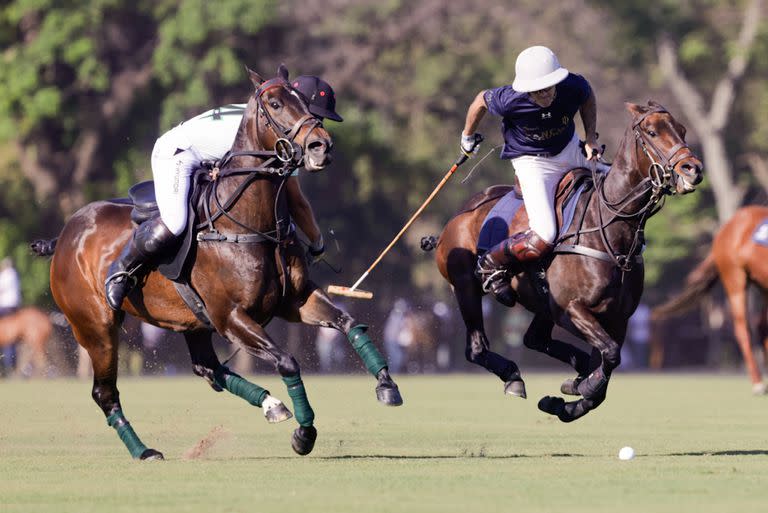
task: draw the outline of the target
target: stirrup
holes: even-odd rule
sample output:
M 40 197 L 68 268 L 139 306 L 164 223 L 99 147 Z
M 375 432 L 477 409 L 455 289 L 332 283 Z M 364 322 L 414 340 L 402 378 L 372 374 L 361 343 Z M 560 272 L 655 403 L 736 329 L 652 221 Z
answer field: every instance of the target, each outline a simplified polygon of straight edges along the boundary
M 107 277 L 105 281 L 105 287 L 109 287 L 110 283 L 121 283 L 125 280 L 129 280 L 129 286 L 132 288 L 136 286 L 138 280 L 135 274 L 136 268 L 132 271 L 119 271 Z
M 479 274 L 482 280 L 482 290 L 486 293 L 490 293 L 494 292 L 493 288 L 493 284 L 498 281 L 507 277 L 507 271 L 504 269 L 495 269 L 491 270 L 480 270 Z M 484 275 L 486 277 L 483 279 Z

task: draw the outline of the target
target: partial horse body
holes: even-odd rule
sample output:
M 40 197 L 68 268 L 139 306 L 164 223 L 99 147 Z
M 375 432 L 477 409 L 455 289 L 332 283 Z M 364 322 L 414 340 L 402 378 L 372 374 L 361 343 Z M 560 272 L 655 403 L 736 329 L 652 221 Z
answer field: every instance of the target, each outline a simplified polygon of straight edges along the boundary
M 0 347 L 5 347 L 17 342 L 23 345 L 30 354 L 31 371 L 33 375 L 44 376 L 48 370 L 47 348 L 53 329 L 48 315 L 38 308 L 31 306 L 19 308 L 13 313 L 0 318 Z M 19 368 L 25 366 L 19 361 Z
M 753 240 L 753 236 L 759 225 L 768 219 L 768 207 L 758 206 L 748 206 L 739 209 L 729 221 L 723 225 L 714 237 L 709 254 L 687 277 L 685 287 L 681 292 L 653 310 L 654 317 L 659 319 L 681 313 L 697 305 L 699 301 L 718 281 L 722 282 L 732 314 L 734 332 L 740 351 L 743 356 L 752 385 L 752 391 L 756 394 L 765 394 L 768 388 L 764 382 L 751 345 L 748 318 L 747 288 L 750 283 L 757 285 L 768 300 L 768 247 Z M 765 335 L 765 311 L 763 311 L 759 331 Z M 763 343 L 768 365 L 768 338 L 764 338 Z
M 256 92 L 251 95 L 228 162 L 212 180 L 213 192 L 198 207 L 198 216 L 210 211 L 213 223 L 205 228 L 225 236 L 225 241 L 200 240 L 187 280 L 203 301 L 214 330 L 245 351 L 273 364 L 285 382 L 299 426 L 294 432 L 291 445 L 298 454 L 309 454 L 318 435 L 313 423 L 314 417 L 295 358 L 278 346 L 263 328 L 275 315 L 294 322 L 328 326 L 343 331 L 378 382 L 376 390 L 379 401 L 393 406 L 403 403 L 385 362 L 366 333 L 368 326 L 357 324 L 349 314 L 335 307 L 326 294 L 309 279 L 304 252 L 293 233 L 284 230 L 290 225 L 284 185 L 291 171 L 301 165 L 308 171 L 320 171 L 330 162 L 331 138 L 319 121 L 310 114 L 304 99 L 289 85 L 287 70 L 281 66 L 278 77 L 266 81 L 249 70 Z M 85 206 L 70 218 L 56 241 L 39 241 L 32 246 L 40 254 L 48 254 L 55 248 L 51 265 L 51 289 L 55 300 L 71 324 L 75 338 L 90 354 L 94 372 L 93 397 L 134 458 L 147 459 L 163 458 L 161 452 L 145 447 L 123 414 L 117 387 L 117 334 L 124 315 L 107 307 L 103 286 L 109 266 L 132 235 L 134 227 L 130 217 L 132 206 L 124 202 L 100 201 Z M 269 421 L 287 420 L 291 413 L 267 391 L 222 366 L 211 344 L 212 331 L 183 303 L 172 282 L 153 270 L 123 303 L 124 311 L 151 324 L 184 333 L 196 374 L 206 379 L 215 391 L 226 390 L 263 409 Z
M 554 257 L 509 278 L 520 303 L 535 315 L 524 337 L 525 345 L 568 364 L 576 370 L 578 377 L 563 383 L 563 393 L 583 396 L 579 400 L 566 403 L 561 397 L 543 397 L 538 408 L 566 422 L 574 421 L 600 405 L 605 398 L 611 373 L 620 364 L 620 349 L 625 337 L 628 319 L 634 311 L 642 294 L 644 271 L 640 253 L 643 242 L 642 232 L 647 218 L 655 212 L 664 193 L 690 193 L 701 180 L 701 163 L 684 142 L 685 130 L 660 104 L 650 101 L 647 107 L 627 103 L 632 119 L 609 173 L 602 175 L 593 170 L 594 192 L 581 195 L 573 218 L 582 220 L 560 235 L 559 241 L 569 245 L 556 247 Z M 436 262 L 441 273 L 452 286 L 467 330 L 466 358 L 495 374 L 504 382 L 504 391 L 510 395 L 526 397 L 524 382 L 515 363 L 492 351 L 484 329 L 481 302 L 483 292 L 475 268 L 478 256 L 477 243 L 483 221 L 491 208 L 510 189 L 494 186 L 474 196 L 444 228 L 437 245 Z M 551 335 L 555 323 L 592 345 L 591 355 L 563 341 L 553 340 Z M 525 230 L 528 224 L 527 213 L 521 207 L 509 228 L 509 236 Z M 546 281 L 539 277 L 547 264 Z

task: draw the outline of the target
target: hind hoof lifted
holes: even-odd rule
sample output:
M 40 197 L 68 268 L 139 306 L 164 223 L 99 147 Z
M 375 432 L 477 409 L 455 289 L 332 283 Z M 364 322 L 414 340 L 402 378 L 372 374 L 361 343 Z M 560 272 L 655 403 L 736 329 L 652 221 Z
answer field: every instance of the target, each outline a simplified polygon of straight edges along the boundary
M 504 392 L 505 394 L 526 399 L 527 395 L 524 381 L 520 379 L 515 380 L 507 381 L 504 386 Z
M 143 461 L 155 461 L 164 460 L 164 457 L 162 453 L 154 449 L 148 448 L 140 455 L 139 459 Z
M 282 403 L 278 405 L 271 408 L 265 412 L 265 416 L 266 420 L 270 423 L 279 423 L 289 419 L 293 417 L 293 415 L 289 409 Z
M 308 454 L 313 450 L 317 435 L 317 429 L 313 426 L 301 426 L 294 430 L 291 443 L 293 450 L 298 454 L 303 456 Z
M 376 393 L 378 401 L 387 406 L 399 406 L 403 404 L 403 400 L 398 388 L 395 384 L 394 386 L 376 386 Z

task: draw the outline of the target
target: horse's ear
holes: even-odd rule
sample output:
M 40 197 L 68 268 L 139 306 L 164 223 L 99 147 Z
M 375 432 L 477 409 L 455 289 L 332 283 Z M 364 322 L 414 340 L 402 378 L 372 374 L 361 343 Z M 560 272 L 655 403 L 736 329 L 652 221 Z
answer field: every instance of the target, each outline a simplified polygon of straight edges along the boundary
M 278 68 L 277 72 L 277 76 L 282 77 L 285 81 L 289 81 L 289 73 L 287 68 L 285 64 L 281 63 Z
M 246 66 L 246 71 L 248 72 L 250 80 L 251 80 L 253 84 L 256 89 L 264 82 L 264 79 L 257 73 Z
M 665 107 L 663 106 L 659 103 L 653 100 L 648 100 L 648 106 L 649 106 L 655 109 L 662 110 L 666 111 Z
M 645 114 L 648 110 L 648 108 L 644 106 L 638 105 L 633 103 L 625 102 L 625 106 L 630 113 L 635 117 Z

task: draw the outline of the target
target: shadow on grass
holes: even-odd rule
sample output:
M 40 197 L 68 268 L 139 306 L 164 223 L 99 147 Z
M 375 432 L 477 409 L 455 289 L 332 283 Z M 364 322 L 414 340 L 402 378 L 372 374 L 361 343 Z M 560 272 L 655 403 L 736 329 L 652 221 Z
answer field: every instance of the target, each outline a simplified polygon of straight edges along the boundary
M 764 456 L 768 455 L 768 450 L 726 450 L 724 451 L 711 451 L 689 452 L 662 454 L 657 456 L 736 456 Z

